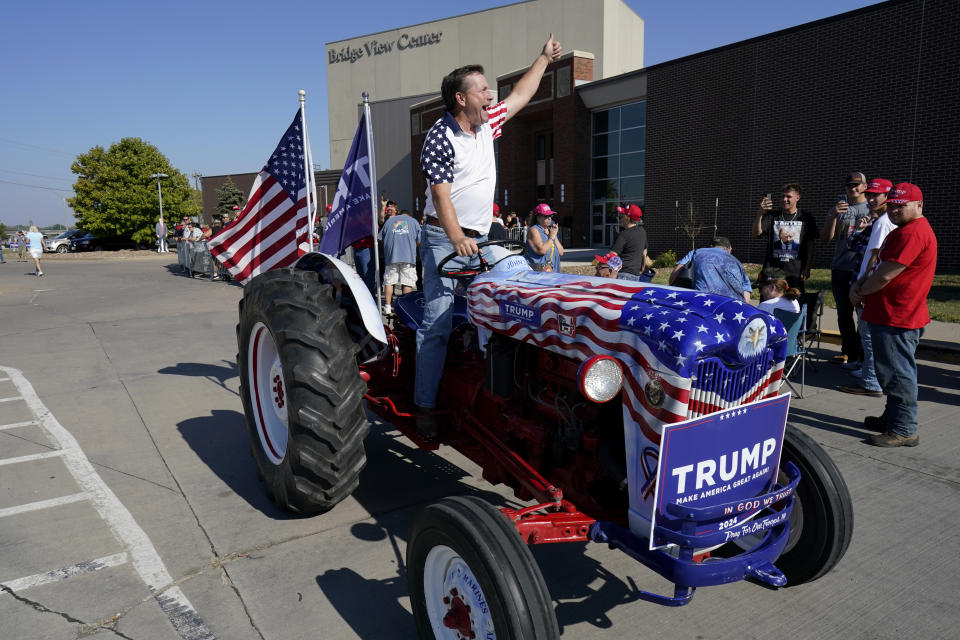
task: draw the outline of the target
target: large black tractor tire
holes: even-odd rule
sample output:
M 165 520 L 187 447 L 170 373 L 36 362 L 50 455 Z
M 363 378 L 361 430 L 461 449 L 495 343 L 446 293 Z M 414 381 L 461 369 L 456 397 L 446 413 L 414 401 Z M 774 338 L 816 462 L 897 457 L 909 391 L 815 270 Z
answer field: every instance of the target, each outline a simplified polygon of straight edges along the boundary
M 428 506 L 415 521 L 407 549 L 408 588 L 415 620 L 420 638 L 445 640 L 495 637 L 499 640 L 556 640 L 560 635 L 550 596 L 540 571 L 529 549 L 506 517 L 486 502 L 475 497 L 452 497 Z
M 364 439 L 370 428 L 361 402 L 366 389 L 355 360 L 357 348 L 346 328 L 345 313 L 334 300 L 332 286 L 319 282 L 316 272 L 286 268 L 273 270 L 256 277 L 245 286 L 237 326 L 240 390 L 252 452 L 271 498 L 281 507 L 301 514 L 327 511 L 354 491 L 365 463 Z
M 788 461 L 797 466 L 802 476 L 795 495 L 795 503 L 790 519 L 791 528 L 785 550 L 774 564 L 786 575 L 788 587 L 815 580 L 830 571 L 842 558 L 852 540 L 854 516 L 851 496 L 844 480 L 834 462 L 819 444 L 795 426 L 787 423 L 781 461 L 781 467 Z

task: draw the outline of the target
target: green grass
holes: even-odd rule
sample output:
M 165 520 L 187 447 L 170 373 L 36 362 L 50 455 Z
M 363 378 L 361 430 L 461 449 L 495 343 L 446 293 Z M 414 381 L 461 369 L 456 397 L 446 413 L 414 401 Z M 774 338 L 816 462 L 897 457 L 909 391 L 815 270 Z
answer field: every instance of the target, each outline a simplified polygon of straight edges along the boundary
M 928 297 L 928 307 L 932 319 L 940 322 L 960 323 L 960 275 L 935 275 L 934 282 Z M 806 291 L 825 291 L 825 304 L 832 308 L 837 308 L 831 289 L 829 269 L 814 269 L 806 283 Z M 666 284 L 672 268 L 658 268 L 653 282 L 657 284 Z M 755 281 L 761 265 L 755 264 L 745 264 L 745 268 L 752 281 Z M 593 275 L 594 271 L 593 267 L 565 267 L 565 271 Z M 754 289 L 754 296 L 759 296 L 758 290 Z

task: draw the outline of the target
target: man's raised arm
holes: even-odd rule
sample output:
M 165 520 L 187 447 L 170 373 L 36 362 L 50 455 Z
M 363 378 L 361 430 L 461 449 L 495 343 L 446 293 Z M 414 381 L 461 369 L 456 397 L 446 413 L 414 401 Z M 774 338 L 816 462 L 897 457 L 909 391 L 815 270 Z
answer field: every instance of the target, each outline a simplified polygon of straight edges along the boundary
M 531 65 L 528 70 L 515 85 L 509 96 L 504 101 L 507 107 L 506 121 L 525 107 L 536 92 L 548 63 L 558 60 L 562 53 L 562 45 L 553 38 L 555 34 L 551 33 L 541 52 Z

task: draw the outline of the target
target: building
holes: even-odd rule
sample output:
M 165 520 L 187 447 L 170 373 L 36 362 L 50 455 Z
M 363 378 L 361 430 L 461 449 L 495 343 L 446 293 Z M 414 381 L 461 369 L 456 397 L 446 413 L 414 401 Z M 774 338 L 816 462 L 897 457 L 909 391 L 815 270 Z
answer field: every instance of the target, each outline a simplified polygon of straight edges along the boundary
M 679 257 L 693 246 L 705 246 L 715 234 L 727 236 L 743 262 L 762 262 L 764 243 L 750 235 L 750 224 L 765 192 L 777 193 L 787 181 L 804 185 L 801 203 L 822 224 L 849 171 L 919 184 L 925 194 L 925 211 L 939 239 L 939 272 L 960 271 L 960 228 L 948 222 L 949 199 L 960 174 L 960 88 L 955 80 L 960 53 L 960 17 L 955 0 L 893 0 L 653 66 L 589 82 L 590 54 L 576 50 L 550 66 L 533 103 L 507 125 L 498 144 L 499 176 L 496 200 L 523 215 L 540 201 L 555 209 L 574 246 L 609 247 L 618 230 L 615 208 L 621 201 L 641 204 L 653 256 L 670 249 Z M 438 115 L 438 100 L 411 105 L 411 153 L 416 158 L 426 131 Z M 828 267 L 833 244 L 817 248 L 817 266 Z M 522 70 L 496 78 L 501 96 Z M 415 194 L 426 187 L 415 166 L 410 169 Z
M 410 106 L 437 95 L 442 77 L 453 69 L 468 64 L 482 64 L 489 79 L 529 66 L 551 32 L 555 33 L 568 51 L 576 48 L 593 54 L 594 78 L 605 78 L 643 67 L 643 20 L 620 0 L 529 0 L 491 9 L 357 37 L 325 44 L 330 141 L 330 167 L 342 166 L 356 130 L 363 93 L 369 93 L 374 133 L 379 191 L 406 207 L 414 208 L 419 195 L 422 207 L 422 191 L 413 192 L 409 180 L 412 165 L 409 146 Z

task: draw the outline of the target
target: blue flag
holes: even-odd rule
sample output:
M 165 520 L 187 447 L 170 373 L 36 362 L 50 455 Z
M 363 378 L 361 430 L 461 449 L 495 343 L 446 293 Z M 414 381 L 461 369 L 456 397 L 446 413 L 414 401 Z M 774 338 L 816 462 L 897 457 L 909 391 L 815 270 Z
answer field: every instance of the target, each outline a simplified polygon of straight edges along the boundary
M 367 145 L 366 115 L 361 115 L 357 130 L 343 169 L 331 207 L 319 251 L 328 255 L 341 256 L 350 245 L 364 238 L 374 236 L 373 224 L 375 203 L 371 200 L 371 181 L 375 174 L 374 157 Z

